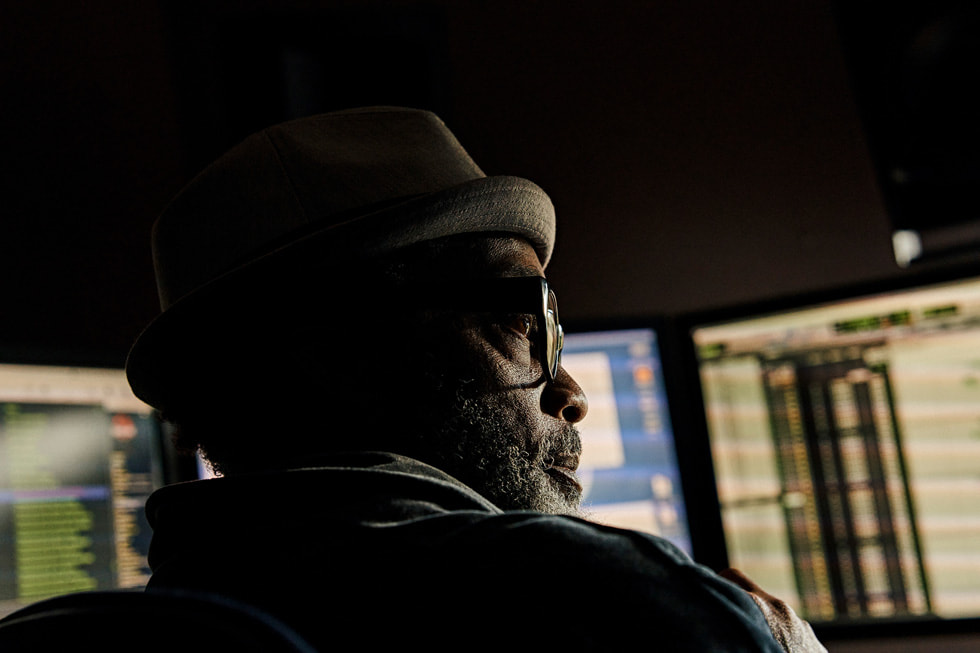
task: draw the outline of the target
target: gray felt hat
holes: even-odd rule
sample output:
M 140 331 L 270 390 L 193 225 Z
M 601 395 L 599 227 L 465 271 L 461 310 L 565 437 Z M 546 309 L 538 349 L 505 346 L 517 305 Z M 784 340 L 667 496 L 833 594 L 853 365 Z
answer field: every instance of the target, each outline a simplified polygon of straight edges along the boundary
M 128 355 L 127 376 L 137 396 L 159 409 L 167 406 L 170 387 L 189 372 L 193 360 L 231 340 L 253 337 L 257 329 L 266 332 L 280 309 L 284 290 L 300 280 L 306 266 L 342 266 L 344 262 L 368 258 L 426 240 L 463 233 L 504 232 L 526 237 L 545 266 L 554 246 L 555 218 L 551 200 L 536 184 L 518 177 L 484 175 L 440 119 L 430 112 L 392 107 L 373 107 L 325 114 L 284 123 L 255 133 L 221 157 L 189 183 L 157 219 L 152 235 L 153 257 L 162 312 L 141 334 Z

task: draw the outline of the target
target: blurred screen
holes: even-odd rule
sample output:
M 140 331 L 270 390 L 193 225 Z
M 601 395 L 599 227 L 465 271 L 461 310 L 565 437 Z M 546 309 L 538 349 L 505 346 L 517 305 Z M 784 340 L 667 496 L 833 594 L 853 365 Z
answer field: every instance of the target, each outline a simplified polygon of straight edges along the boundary
M 578 475 L 585 489 L 583 505 L 592 520 L 606 524 L 648 532 L 664 537 L 691 554 L 691 544 L 656 333 L 653 329 L 627 329 L 567 334 L 561 364 L 582 387 L 589 400 L 588 416 L 578 425 L 583 441 L 583 453 Z
M 76 591 L 142 587 L 150 575 L 146 563 L 150 532 L 142 510 L 147 496 L 162 484 L 159 427 L 149 408 L 132 395 L 122 370 L 111 369 L 0 364 L 0 616 L 39 599 Z
M 693 332 L 729 561 L 814 623 L 928 617 L 980 617 L 980 280 L 973 279 L 869 296 L 694 328 Z

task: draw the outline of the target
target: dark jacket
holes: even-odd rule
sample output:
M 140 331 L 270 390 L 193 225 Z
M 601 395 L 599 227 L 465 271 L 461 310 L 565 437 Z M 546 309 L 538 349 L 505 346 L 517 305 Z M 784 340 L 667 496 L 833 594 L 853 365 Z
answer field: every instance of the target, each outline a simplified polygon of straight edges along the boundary
M 451 477 L 418 461 L 381 452 L 337 455 L 320 467 L 171 485 L 154 493 L 146 506 L 154 533 L 150 553 L 151 587 L 197 588 L 226 594 L 256 604 L 287 621 L 323 650 L 420 644 L 429 650 L 498 650 L 543 645 L 585 650 L 621 650 L 627 646 L 647 651 L 780 651 L 756 605 L 743 591 L 700 566 L 665 540 L 646 534 L 597 525 L 578 518 L 502 511 Z

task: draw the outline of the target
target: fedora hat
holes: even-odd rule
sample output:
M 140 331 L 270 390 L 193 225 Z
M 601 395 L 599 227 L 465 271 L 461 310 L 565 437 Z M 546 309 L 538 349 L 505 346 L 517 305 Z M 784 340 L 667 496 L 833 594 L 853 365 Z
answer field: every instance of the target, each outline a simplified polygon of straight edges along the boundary
M 309 267 L 338 268 L 351 261 L 368 259 L 426 240 L 466 233 L 504 232 L 521 236 L 532 244 L 543 266 L 548 262 L 554 245 L 555 217 L 551 200 L 536 184 L 515 176 L 485 176 L 438 116 L 426 111 L 394 107 L 372 107 L 324 114 L 283 123 L 251 135 L 207 167 L 178 194 L 154 223 L 152 237 L 153 260 L 162 312 L 140 334 L 129 353 L 125 370 L 134 393 L 153 407 L 167 408 L 179 379 L 197 371 L 211 351 L 269 332 L 302 293 L 292 292 L 308 281 Z

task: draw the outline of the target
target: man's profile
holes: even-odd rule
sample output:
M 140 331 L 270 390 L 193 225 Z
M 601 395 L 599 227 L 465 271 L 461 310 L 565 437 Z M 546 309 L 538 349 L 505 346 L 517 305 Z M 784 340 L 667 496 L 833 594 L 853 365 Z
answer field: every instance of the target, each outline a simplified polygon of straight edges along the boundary
M 130 354 L 127 372 L 135 392 L 174 422 L 179 447 L 200 451 L 223 478 L 160 489 L 146 506 L 154 530 L 151 586 L 199 589 L 244 599 L 281 617 L 320 647 L 418 644 L 441 650 L 566 643 L 593 650 L 617 649 L 629 643 L 659 650 L 782 650 L 752 595 L 746 579 L 724 580 L 657 537 L 592 524 L 578 514 L 582 491 L 575 473 L 582 447 L 575 425 L 587 414 L 587 398 L 559 362 L 563 336 L 555 296 L 544 275 L 554 246 L 555 215 L 547 194 L 527 179 L 485 176 L 439 119 L 428 112 L 395 108 L 370 108 L 315 116 L 267 129 L 245 140 L 203 172 L 174 201 L 154 226 L 154 257 L 163 312 L 142 334 Z M 795 650 L 817 650 L 803 637 Z

